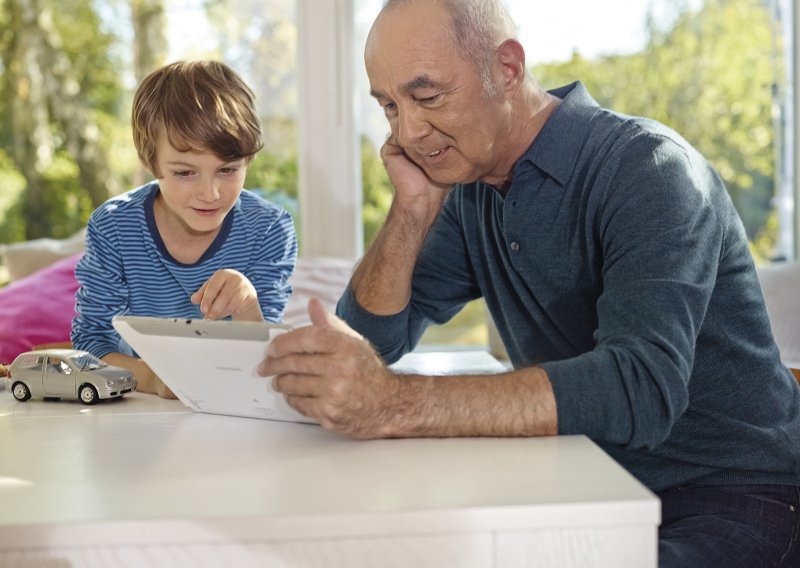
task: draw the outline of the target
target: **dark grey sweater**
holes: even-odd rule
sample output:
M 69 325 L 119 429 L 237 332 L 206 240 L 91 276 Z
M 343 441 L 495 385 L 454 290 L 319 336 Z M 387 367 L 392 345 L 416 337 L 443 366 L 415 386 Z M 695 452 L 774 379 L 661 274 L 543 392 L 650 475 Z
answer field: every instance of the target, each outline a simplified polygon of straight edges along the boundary
M 484 297 L 515 367 L 541 365 L 552 382 L 557 403 L 559 434 L 586 434 L 653 491 L 692 481 L 703 483 L 800 483 L 800 387 L 780 361 L 742 224 L 720 179 L 699 153 L 676 133 L 653 121 L 625 116 L 600 108 L 579 82 L 552 92 L 564 100 L 526 153 L 517 161 L 506 196 L 482 182 L 455 186 L 429 235 L 415 269 L 411 303 L 401 314 L 380 318 L 360 308 L 349 289 L 339 302 L 338 313 L 376 346 L 387 361 L 393 361 L 415 346 L 427 324 L 446 322 L 471 299 Z

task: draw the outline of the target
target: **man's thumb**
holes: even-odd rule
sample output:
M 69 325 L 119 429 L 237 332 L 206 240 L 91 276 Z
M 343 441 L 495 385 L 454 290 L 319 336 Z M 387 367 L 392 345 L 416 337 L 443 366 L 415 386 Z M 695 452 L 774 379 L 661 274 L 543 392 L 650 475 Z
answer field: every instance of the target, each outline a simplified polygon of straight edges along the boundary
M 351 328 L 342 320 L 332 313 L 327 310 L 319 299 L 312 297 L 308 303 L 308 311 L 312 325 L 329 328 L 355 337 L 362 337 Z

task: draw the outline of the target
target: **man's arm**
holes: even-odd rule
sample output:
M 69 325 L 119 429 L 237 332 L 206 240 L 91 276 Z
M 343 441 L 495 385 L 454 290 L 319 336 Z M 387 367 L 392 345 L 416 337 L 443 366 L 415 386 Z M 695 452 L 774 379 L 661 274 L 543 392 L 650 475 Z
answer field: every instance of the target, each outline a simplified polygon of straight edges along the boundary
M 267 358 L 258 369 L 262 376 L 274 376 L 273 387 L 285 396 L 290 405 L 303 414 L 319 421 L 323 427 L 356 438 L 484 436 L 524 436 L 555 435 L 558 431 L 556 403 L 548 377 L 541 368 L 528 368 L 498 375 L 433 377 L 418 375 L 399 375 L 391 372 L 369 344 L 342 321 L 324 310 L 319 302 L 312 300 L 308 307 L 313 325 L 282 334 L 271 341 Z
M 376 315 L 391 315 L 400 312 L 408 303 L 411 293 L 411 282 L 414 266 L 428 231 L 436 218 L 450 188 L 431 181 L 418 166 L 411 161 L 394 141 L 394 137 L 390 137 L 381 149 L 381 154 L 395 191 L 395 196 L 385 222 L 372 245 L 363 258 L 353 275 L 350 285 L 360 306 Z

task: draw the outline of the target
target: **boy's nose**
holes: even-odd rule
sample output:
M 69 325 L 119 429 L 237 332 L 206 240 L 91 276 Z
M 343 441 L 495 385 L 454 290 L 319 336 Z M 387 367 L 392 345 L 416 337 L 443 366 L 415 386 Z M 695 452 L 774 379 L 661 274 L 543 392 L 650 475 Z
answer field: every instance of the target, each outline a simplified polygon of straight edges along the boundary
M 217 180 L 211 178 L 211 180 L 204 182 L 201 186 L 199 193 L 200 198 L 206 201 L 214 201 L 220 197 L 219 189 Z

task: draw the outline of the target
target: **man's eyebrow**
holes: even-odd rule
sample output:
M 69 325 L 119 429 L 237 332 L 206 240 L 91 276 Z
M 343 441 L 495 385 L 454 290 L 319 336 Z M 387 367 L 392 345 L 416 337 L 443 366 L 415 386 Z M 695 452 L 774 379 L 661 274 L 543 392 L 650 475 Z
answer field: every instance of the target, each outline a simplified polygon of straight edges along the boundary
M 412 92 L 417 89 L 434 88 L 438 86 L 437 82 L 427 75 L 420 75 L 402 85 L 400 90 L 403 94 Z M 371 88 L 370 95 L 374 98 L 386 98 L 386 96 L 380 91 Z
M 426 75 L 419 75 L 410 81 L 406 83 L 402 86 L 401 90 L 405 93 L 411 92 L 417 89 L 433 88 L 437 86 L 437 82 L 433 80 L 430 76 Z

